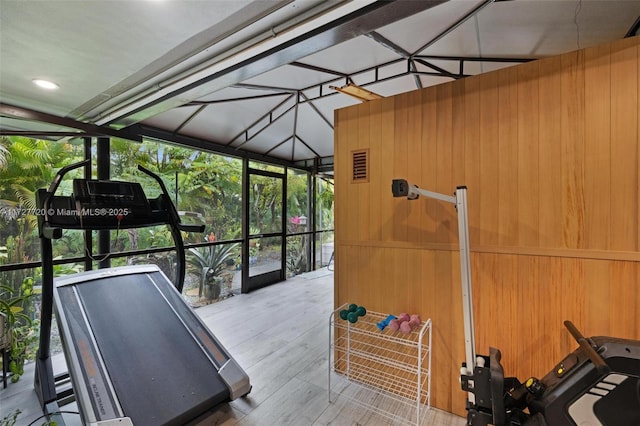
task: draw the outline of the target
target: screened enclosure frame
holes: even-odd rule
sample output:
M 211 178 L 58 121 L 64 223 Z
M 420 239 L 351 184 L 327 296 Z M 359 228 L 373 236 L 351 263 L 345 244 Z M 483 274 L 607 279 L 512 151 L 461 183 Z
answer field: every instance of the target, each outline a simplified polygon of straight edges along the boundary
M 307 271 L 316 269 L 317 260 L 316 240 L 325 233 L 332 233 L 333 229 L 317 229 L 315 217 L 317 217 L 316 206 L 317 173 L 329 169 L 331 161 L 323 161 L 315 160 L 301 167 L 297 164 L 265 158 L 261 158 L 249 153 L 239 152 L 236 158 L 243 159 L 243 170 L 249 168 L 249 160 L 258 161 L 265 164 L 282 167 L 285 185 L 283 196 L 284 202 L 281 237 L 283 238 L 282 263 L 285 268 L 287 239 L 293 235 L 306 235 Z M 129 250 L 111 251 L 109 231 L 96 231 L 95 236 L 92 231 L 84 231 L 84 241 L 85 251 L 84 255 L 74 256 L 54 260 L 54 265 L 82 264 L 85 270 L 95 269 L 94 263 L 98 261 L 100 268 L 109 267 L 112 259 L 172 252 L 176 247 L 168 246 Z M 287 210 L 286 195 L 286 177 L 290 168 L 307 174 L 307 208 L 308 226 L 304 232 L 289 234 L 286 227 Z M 84 159 L 92 160 L 92 153 L 97 160 L 84 169 L 84 178 L 92 178 L 92 166 L 96 171 L 95 176 L 100 179 L 108 179 L 112 177 L 110 171 L 110 137 L 101 137 L 83 136 L 82 140 L 84 145 Z M 248 218 L 243 214 L 240 224 L 243 230 L 242 237 L 217 241 L 185 242 L 185 249 L 239 243 L 244 257 L 248 250 L 250 235 L 246 230 L 249 226 L 244 223 Z M 38 268 L 43 264 L 41 260 L 0 265 L 0 273 L 4 272 Z M 163 140 L 152 140 L 159 143 L 177 146 L 198 152 L 207 153 L 233 158 L 230 154 L 211 149 L 206 149 Z M 243 209 L 247 208 L 246 187 L 248 183 L 243 172 L 242 187 Z M 109 257 L 100 261 L 99 257 L 108 253 Z M 288 278 L 285 269 L 281 280 Z M 243 285 L 246 278 L 243 272 Z M 45 135 L 39 134 L 38 139 Z M 97 253 L 93 251 L 97 246 Z

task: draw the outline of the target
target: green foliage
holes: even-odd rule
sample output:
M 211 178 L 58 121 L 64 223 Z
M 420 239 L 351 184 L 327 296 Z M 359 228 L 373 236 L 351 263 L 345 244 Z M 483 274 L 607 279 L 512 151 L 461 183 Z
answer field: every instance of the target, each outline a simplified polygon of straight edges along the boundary
M 17 409 L 13 412 L 8 414 L 0 420 L 0 426 L 13 426 L 16 424 L 18 416 L 21 414 L 21 410 Z
M 307 240 L 305 235 L 298 235 L 296 236 L 287 237 L 287 257 L 286 262 L 288 275 L 291 276 L 297 275 L 307 271 L 308 267 L 307 266 L 306 243 Z
M 236 243 L 231 244 L 222 244 L 196 248 L 191 248 L 188 250 L 187 263 L 191 267 L 193 272 L 201 275 L 203 270 L 206 270 L 207 277 L 219 276 L 225 268 L 227 259 L 231 258 L 236 255 L 236 249 L 239 245 Z
M 258 175 L 252 175 L 249 190 L 250 196 L 249 203 L 251 211 L 250 218 L 250 226 L 257 228 L 259 233 L 276 232 L 281 231 L 282 199 L 282 190 L 281 179 Z
M 0 312 L 4 318 L 6 326 L 3 334 L 0 338 L 3 342 L 9 342 L 9 348 L 10 360 L 9 369 L 13 374 L 11 378 L 12 382 L 17 382 L 24 371 L 23 368 L 24 363 L 29 356 L 28 349 L 34 345 L 36 335 L 31 318 L 26 313 L 31 305 L 30 300 L 33 294 L 33 287 L 34 281 L 32 277 L 26 277 L 18 290 L 8 285 L 0 285 Z
M 4 417 L 0 419 L 0 426 L 15 426 L 17 423 L 17 418 L 22 412 L 19 408 L 10 413 Z M 46 420 L 39 426 L 57 426 L 57 422 L 52 420 Z M 31 426 L 35 421 L 30 423 Z M 43 416 L 36 420 L 36 421 L 43 417 Z
M 287 184 L 287 214 L 289 217 L 296 216 L 309 216 L 307 199 L 308 175 L 307 173 L 294 172 L 290 170 L 288 175 Z
M 174 244 L 172 236 L 170 230 L 165 226 L 159 226 L 157 227 L 153 227 L 141 229 L 139 230 L 140 236 L 140 246 L 143 248 L 153 248 L 170 247 Z
M 23 137 L 1 137 L 0 143 L 0 206 L 21 214 L 15 215 L 0 215 L 0 241 L 5 241 L 11 237 L 16 246 L 14 253 L 20 254 L 21 258 L 12 260 L 16 262 L 38 259 L 39 255 L 39 247 L 36 228 L 37 220 L 36 216 L 32 214 L 23 215 L 28 211 L 35 208 L 35 193 L 38 189 L 49 185 L 58 169 L 79 160 L 83 152 L 78 146 L 68 142 L 51 142 Z
M 317 216 L 316 221 L 318 229 L 332 229 L 334 225 L 333 205 L 334 199 L 334 183 L 323 178 L 318 180 L 317 197 Z
M 8 162 L 8 157 L 10 154 L 8 147 L 9 145 L 9 141 L 8 137 L 4 136 L 0 137 L 0 169 L 6 167 L 6 166 Z
M 156 197 L 160 192 L 158 185 L 150 178 L 137 171 L 137 165 L 140 164 L 159 174 L 163 180 L 173 200 L 177 200 L 178 210 L 199 214 L 206 219 L 207 233 L 214 232 L 221 239 L 237 238 L 234 232 L 242 215 L 241 198 L 242 164 L 240 160 L 159 143 L 146 141 L 141 144 L 137 144 L 132 151 L 130 143 L 113 139 L 112 144 L 112 166 L 113 174 L 121 179 L 141 182 L 148 197 Z M 140 230 L 140 241 L 144 240 L 144 230 Z
M 55 278 L 61 276 L 74 274 L 83 271 L 84 269 L 83 265 L 73 263 L 75 264 L 65 264 L 53 265 L 53 274 Z M 62 257 L 58 257 L 53 260 L 60 259 Z
M 76 160 L 80 152 L 71 143 L 56 143 L 23 137 L 13 137 L 9 138 L 3 137 L 3 144 L 8 153 L 4 155 L 5 166 L 0 169 L 0 198 L 9 200 L 33 202 L 33 195 L 38 188 L 49 186 L 58 168 L 70 164 Z
M 217 245 L 195 248 L 190 248 L 186 259 L 187 265 L 192 272 L 200 276 L 199 296 L 202 296 L 202 290 L 209 294 L 209 298 L 214 299 L 219 297 L 221 289 L 220 285 L 222 280 L 221 275 L 225 268 L 227 259 L 231 259 L 236 253 L 237 243 L 231 244 Z

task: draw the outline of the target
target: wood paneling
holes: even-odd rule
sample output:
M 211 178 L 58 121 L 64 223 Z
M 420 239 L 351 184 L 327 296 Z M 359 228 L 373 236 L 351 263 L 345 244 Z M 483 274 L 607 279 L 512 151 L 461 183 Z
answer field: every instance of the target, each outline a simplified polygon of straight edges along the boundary
M 381 105 L 380 119 L 381 127 L 380 131 L 381 139 L 381 161 L 380 168 L 374 170 L 374 174 L 380 174 L 380 185 L 378 190 L 372 196 L 380 199 L 379 219 L 382 227 L 381 232 L 381 241 L 391 241 L 393 234 L 394 221 L 392 220 L 395 204 L 389 202 L 390 184 L 391 180 L 396 177 L 396 170 L 392 167 L 394 156 L 394 126 L 389 124 L 393 122 L 394 110 L 395 106 L 393 97 L 375 102 Z
M 498 176 L 497 197 L 494 201 L 498 220 L 497 241 L 499 245 L 514 246 L 518 243 L 518 195 L 519 155 L 518 126 L 513 124 L 518 122 L 518 97 L 517 68 L 510 67 L 498 71 L 496 75 L 500 83 L 498 87 L 498 107 L 500 118 L 498 122 L 498 136 L 497 140 L 498 150 L 497 170 Z
M 477 352 L 486 353 L 490 345 L 502 349 L 505 372 L 523 379 L 531 375 L 542 376 L 567 353 L 577 346 L 561 323 L 568 318 L 586 335 L 609 335 L 640 340 L 639 309 L 640 248 L 639 205 L 640 62 L 639 37 L 590 48 L 340 110 L 336 114 L 336 305 L 350 301 L 387 313 L 414 312 L 433 319 L 433 405 L 463 415 L 465 396 L 458 384 L 459 367 L 464 357 L 464 345 L 456 210 L 453 205 L 422 197 L 413 201 L 392 197 L 389 186 L 392 178 L 405 178 L 425 189 L 452 195 L 457 185 L 467 185 Z M 371 179 L 366 185 L 349 183 L 348 155 L 354 149 L 370 149 Z
M 563 221 L 563 246 L 569 248 L 584 248 L 584 73 L 583 60 L 584 56 L 582 51 L 577 51 L 561 56 L 561 77 L 560 99 L 560 138 L 559 143 L 561 147 L 561 189 L 562 193 L 561 214 Z
M 517 215 L 514 219 L 518 230 L 516 246 L 539 246 L 539 209 L 530 207 L 540 205 L 539 194 L 540 189 L 539 180 L 540 167 L 539 160 L 539 65 L 537 61 L 518 67 L 509 68 L 517 72 L 517 187 L 511 195 L 517 200 Z
M 539 61 L 539 115 L 538 132 L 539 138 L 538 147 L 539 171 L 539 202 L 538 206 L 539 220 L 538 235 L 541 247 L 563 247 L 563 231 L 562 212 L 560 208 L 562 204 L 562 198 L 560 126 L 560 104 L 558 100 L 561 84 L 560 74 L 561 64 L 561 57 L 556 57 Z
M 497 245 L 499 241 L 498 230 L 499 169 L 498 156 L 499 127 L 498 125 L 500 113 L 498 106 L 498 72 L 483 74 L 479 76 L 480 84 L 480 127 L 479 150 L 480 177 L 478 188 L 480 196 L 479 203 L 476 207 L 479 211 L 479 223 L 476 224 L 478 243 L 485 245 Z
M 612 218 L 610 230 L 611 236 L 611 248 L 615 250 L 629 250 L 634 251 L 638 249 L 638 139 L 637 130 L 638 86 L 637 82 L 638 68 L 638 55 L 635 39 L 628 39 L 614 45 L 611 51 L 611 162 L 616 166 L 611 168 L 611 176 L 612 194 L 611 205 L 617 207 L 611 211 Z
M 609 84 L 600 84 L 604 81 L 610 81 L 611 77 L 610 64 L 610 45 L 604 45 L 585 50 L 585 187 L 590 189 L 591 193 L 600 195 L 597 197 L 586 197 L 585 202 L 585 248 L 591 249 L 599 247 L 610 248 L 611 204 L 611 146 L 610 142 L 611 122 L 611 89 Z
M 437 106 L 436 91 L 436 87 L 431 87 L 423 90 L 422 118 L 423 126 L 423 132 L 421 138 L 422 151 L 421 161 L 422 169 L 420 185 L 426 188 L 435 188 L 437 180 L 437 171 L 436 167 L 437 161 L 437 144 L 435 142 L 437 115 L 436 104 Z M 441 225 L 436 217 L 437 203 L 428 202 L 422 203 L 418 207 L 423 213 L 422 219 L 419 228 L 415 231 L 421 235 L 421 241 L 433 241 L 437 227 Z

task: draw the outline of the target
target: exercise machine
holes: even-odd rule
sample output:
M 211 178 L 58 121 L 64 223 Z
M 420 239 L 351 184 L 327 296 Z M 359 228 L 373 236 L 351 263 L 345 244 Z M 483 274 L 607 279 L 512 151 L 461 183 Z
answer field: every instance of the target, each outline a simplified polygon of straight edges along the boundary
M 475 395 L 475 402 L 467 404 L 467 424 L 475 426 L 493 425 L 562 426 L 595 426 L 600 425 L 633 426 L 640 425 L 640 341 L 601 336 L 585 338 L 569 320 L 563 323 L 580 346 L 559 362 L 541 380 L 531 376 L 523 384 L 516 378 L 504 376 L 500 350 L 491 347 L 489 356 L 479 356 L 472 373 L 461 376 L 462 388 Z
M 467 392 L 467 422 L 469 426 L 502 425 L 551 426 L 594 426 L 599 425 L 640 426 L 640 341 L 628 340 L 602 336 L 586 339 L 570 321 L 565 321 L 566 327 L 579 344 L 579 348 L 568 355 L 541 379 L 532 377 L 522 383 L 515 377 L 505 377 L 501 362 L 501 352 L 495 348 L 490 348 L 489 355 L 476 356 L 475 347 L 472 288 L 471 283 L 466 192 L 466 187 L 457 187 L 454 197 L 425 190 L 409 183 L 403 179 L 393 179 L 392 184 L 393 197 L 405 197 L 410 200 L 418 199 L 420 195 L 454 204 L 457 210 L 460 251 L 465 342 L 465 361 L 462 365 L 460 378 L 462 389 Z
M 88 425 L 183 425 L 203 417 L 219 404 L 249 394 L 251 386 L 247 375 L 181 296 L 185 273 L 185 253 L 181 231 L 203 232 L 203 226 L 183 224 L 160 177 L 139 165 L 139 170 L 156 180 L 162 191 L 158 198 L 148 199 L 139 183 L 107 180 L 73 179 L 73 193 L 69 196 L 55 195 L 60 182 L 70 170 L 89 165 L 88 160 L 61 169 L 48 189 L 40 189 L 35 196 L 41 214 L 38 218 L 42 255 L 42 293 L 40 335 L 34 386 L 44 413 L 59 425 L 65 425 L 59 407 L 75 399 L 84 423 Z M 87 271 L 53 279 L 52 240 L 62 238 L 62 230 L 117 230 L 167 224 L 173 237 L 177 253 L 175 284 L 155 265 L 128 266 Z M 54 310 L 69 372 L 54 377 L 50 353 L 51 323 Z

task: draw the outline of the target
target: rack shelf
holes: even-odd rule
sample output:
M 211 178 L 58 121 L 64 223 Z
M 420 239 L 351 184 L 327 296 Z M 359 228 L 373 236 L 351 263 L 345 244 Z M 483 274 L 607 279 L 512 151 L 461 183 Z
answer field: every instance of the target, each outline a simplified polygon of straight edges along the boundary
M 329 351 L 329 402 L 334 402 L 339 398 L 345 398 L 396 423 L 421 425 L 430 407 L 431 361 L 431 319 L 424 321 L 409 334 L 393 332 L 387 328 L 381 332 L 375 324 L 385 319 L 387 315 L 375 312 L 369 312 L 353 324 L 340 318 L 339 313 L 342 309 L 347 309 L 348 304 L 344 304 L 330 314 Z

